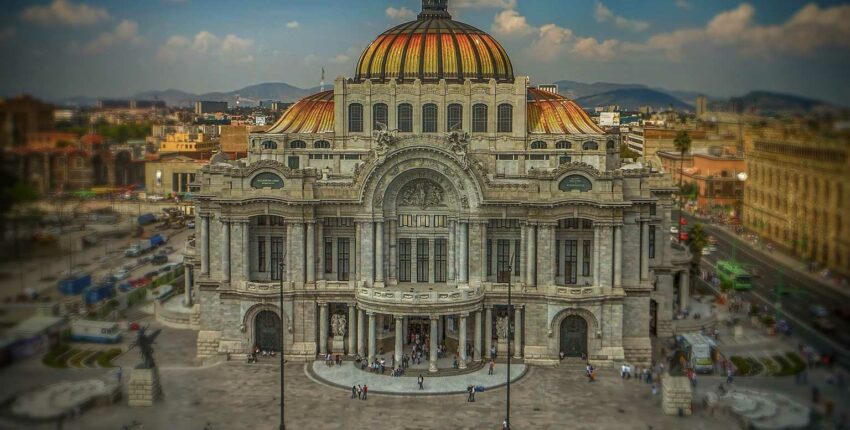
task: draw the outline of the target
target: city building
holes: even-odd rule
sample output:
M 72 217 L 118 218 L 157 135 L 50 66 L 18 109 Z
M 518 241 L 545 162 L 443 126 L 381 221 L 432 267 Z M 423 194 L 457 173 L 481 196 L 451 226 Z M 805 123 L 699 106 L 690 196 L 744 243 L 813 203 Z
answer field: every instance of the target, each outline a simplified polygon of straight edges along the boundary
M 699 117 L 703 115 L 704 113 L 708 112 L 708 101 L 706 96 L 701 95 L 696 98 L 696 116 Z
M 744 159 L 740 154 L 735 153 L 733 148 L 712 147 L 707 150 L 692 151 L 682 156 L 680 152 L 661 151 L 657 153 L 665 172 L 670 172 L 677 185 L 681 173 L 683 185 L 692 190 L 687 197 L 686 206 L 688 210 L 726 220 L 734 219 L 740 220 L 746 175 L 746 167 Z
M 145 189 L 147 193 L 162 196 L 170 196 L 186 194 L 190 191 L 189 186 L 195 179 L 197 171 L 208 162 L 208 154 L 203 157 L 199 154 L 190 154 L 172 153 L 170 154 L 162 154 L 155 158 L 147 160 L 145 164 Z
M 159 153 L 175 152 L 179 152 L 183 153 L 192 152 L 210 153 L 218 147 L 219 142 L 210 138 L 202 132 L 195 133 L 183 132 L 171 133 L 166 135 L 165 139 L 160 142 Z
M 195 101 L 195 114 L 199 115 L 215 113 L 226 112 L 228 108 L 228 102 L 212 101 Z
M 54 109 L 53 105 L 42 102 L 28 95 L 24 95 L 0 100 L 0 149 L 25 145 L 28 133 L 47 132 L 54 130 Z
M 850 182 L 850 147 L 846 139 L 825 137 L 809 132 L 798 132 L 773 123 L 749 127 L 747 133 L 747 178 L 744 196 L 744 224 L 747 228 L 797 256 L 816 265 L 829 268 L 844 276 L 850 276 Z
M 247 158 L 232 160 L 216 155 L 191 184 L 197 215 L 197 235 L 186 247 L 187 303 L 197 302 L 199 356 L 285 348 L 288 358 L 309 360 L 327 352 L 375 358 L 378 350 L 392 351 L 398 363 L 404 338 L 412 332 L 430 336 L 430 370 L 437 371 L 436 346 L 445 342 L 451 354 L 457 352 L 461 369 L 478 362 L 491 348 L 535 364 L 557 364 L 561 354 L 600 363 L 650 363 L 652 338 L 674 332 L 673 309 L 688 302 L 690 253 L 667 238 L 674 190 L 669 177 L 637 165 L 623 170 L 619 158 L 619 135 L 604 133 L 573 100 L 529 86 L 529 78 L 516 76 L 506 50 L 486 32 L 451 19 L 445 0 L 425 0 L 418 18 L 383 32 L 362 54 L 352 78 L 338 77 L 331 89 L 301 99 L 266 131 L 249 133 Z M 281 287 L 285 296 L 282 310 L 276 303 Z M 514 307 L 506 306 L 509 285 Z M 513 337 L 512 351 L 507 350 L 508 335 Z

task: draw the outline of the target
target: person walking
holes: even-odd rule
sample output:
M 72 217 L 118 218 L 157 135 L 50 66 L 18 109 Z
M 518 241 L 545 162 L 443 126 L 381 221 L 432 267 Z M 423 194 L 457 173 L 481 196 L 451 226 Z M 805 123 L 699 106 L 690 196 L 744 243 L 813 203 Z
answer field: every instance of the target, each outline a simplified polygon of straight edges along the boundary
M 362 400 L 362 389 L 361 385 L 358 384 L 357 387 L 357 397 Z
M 422 374 L 419 374 L 417 381 L 419 388 L 419 390 L 424 390 L 424 376 L 423 378 Z
M 494 375 L 494 370 L 495 364 L 494 360 L 491 359 L 489 363 L 489 366 L 488 375 Z
M 365 383 L 363 386 L 362 396 L 362 400 L 367 400 L 368 388 L 368 387 Z
M 469 385 L 467 388 L 468 393 L 468 397 L 467 402 L 474 402 L 475 400 L 475 389 L 473 385 Z
M 350 399 L 355 399 L 353 398 L 357 397 L 357 387 L 353 385 L 351 388 L 351 395 Z

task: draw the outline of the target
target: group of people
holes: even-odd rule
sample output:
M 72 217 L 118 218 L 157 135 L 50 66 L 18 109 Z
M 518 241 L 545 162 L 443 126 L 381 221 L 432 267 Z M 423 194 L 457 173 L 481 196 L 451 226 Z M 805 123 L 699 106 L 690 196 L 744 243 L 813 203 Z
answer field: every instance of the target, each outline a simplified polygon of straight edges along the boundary
M 277 356 L 275 351 L 260 350 L 260 348 L 255 345 L 251 352 L 252 353 L 247 354 L 247 363 L 256 363 L 259 356 L 266 357 L 273 357 Z
M 365 384 L 361 385 L 360 384 L 351 387 L 351 395 L 350 399 L 354 399 L 357 398 L 361 400 L 367 400 L 368 390 L 368 386 Z
M 333 366 L 334 365 L 341 366 L 343 361 L 341 356 L 340 354 L 336 354 L 335 356 L 328 352 L 325 356 L 325 364 L 329 367 Z

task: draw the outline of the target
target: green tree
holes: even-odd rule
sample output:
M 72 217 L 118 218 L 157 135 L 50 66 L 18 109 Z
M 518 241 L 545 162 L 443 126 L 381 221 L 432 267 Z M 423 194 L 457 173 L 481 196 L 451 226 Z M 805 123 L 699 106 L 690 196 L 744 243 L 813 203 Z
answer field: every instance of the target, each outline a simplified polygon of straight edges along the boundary
M 701 223 L 695 223 L 689 230 L 687 243 L 692 254 L 691 267 L 691 273 L 698 273 L 702 255 L 702 251 L 708 244 L 708 237 Z
M 642 156 L 637 152 L 628 147 L 628 144 L 622 143 L 620 147 L 620 155 L 621 159 L 629 158 L 637 160 Z
M 683 166 L 685 153 L 689 151 L 691 147 L 691 138 L 687 131 L 682 130 L 676 133 L 674 140 L 674 146 L 680 153 L 680 163 L 679 188 L 681 191 L 683 184 Z M 681 218 L 683 205 L 683 199 L 684 197 L 680 191 L 679 200 L 679 215 L 676 221 L 678 226 Z M 679 235 L 678 243 L 681 243 L 681 235 Z

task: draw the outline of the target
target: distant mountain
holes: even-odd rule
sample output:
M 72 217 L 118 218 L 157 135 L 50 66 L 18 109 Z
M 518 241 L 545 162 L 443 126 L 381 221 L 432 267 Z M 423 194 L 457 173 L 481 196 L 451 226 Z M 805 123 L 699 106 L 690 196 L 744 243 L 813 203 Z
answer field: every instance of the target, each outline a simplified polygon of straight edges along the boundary
M 765 113 L 792 112 L 810 111 L 816 109 L 834 109 L 832 105 L 824 101 L 793 95 L 764 91 L 752 91 L 743 96 L 732 99 L 732 103 L 738 107 L 743 111 L 753 111 Z
M 617 105 L 624 110 L 636 110 L 642 106 L 651 106 L 657 108 L 665 109 L 671 107 L 675 110 L 693 110 L 692 106 L 683 102 L 676 98 L 662 92 L 646 88 L 623 88 L 588 96 L 576 98 L 575 102 L 581 106 L 587 108 L 592 108 L 598 106 Z
M 590 84 L 567 80 L 563 80 L 555 82 L 558 86 L 559 93 L 569 98 L 574 99 L 601 94 L 616 90 L 625 89 L 642 89 L 649 88 L 645 85 L 639 84 L 625 84 L 598 82 Z
M 264 83 L 248 86 L 237 90 L 226 92 L 213 92 L 201 94 L 194 94 L 172 89 L 161 91 L 152 91 L 136 94 L 132 98 L 143 99 L 153 99 L 164 100 L 168 106 L 190 106 L 196 101 L 226 101 L 232 107 L 236 106 L 237 98 L 248 105 L 253 105 L 262 100 L 270 100 L 288 102 L 294 102 L 318 91 L 318 87 L 307 89 L 299 88 L 282 82 L 280 83 Z

